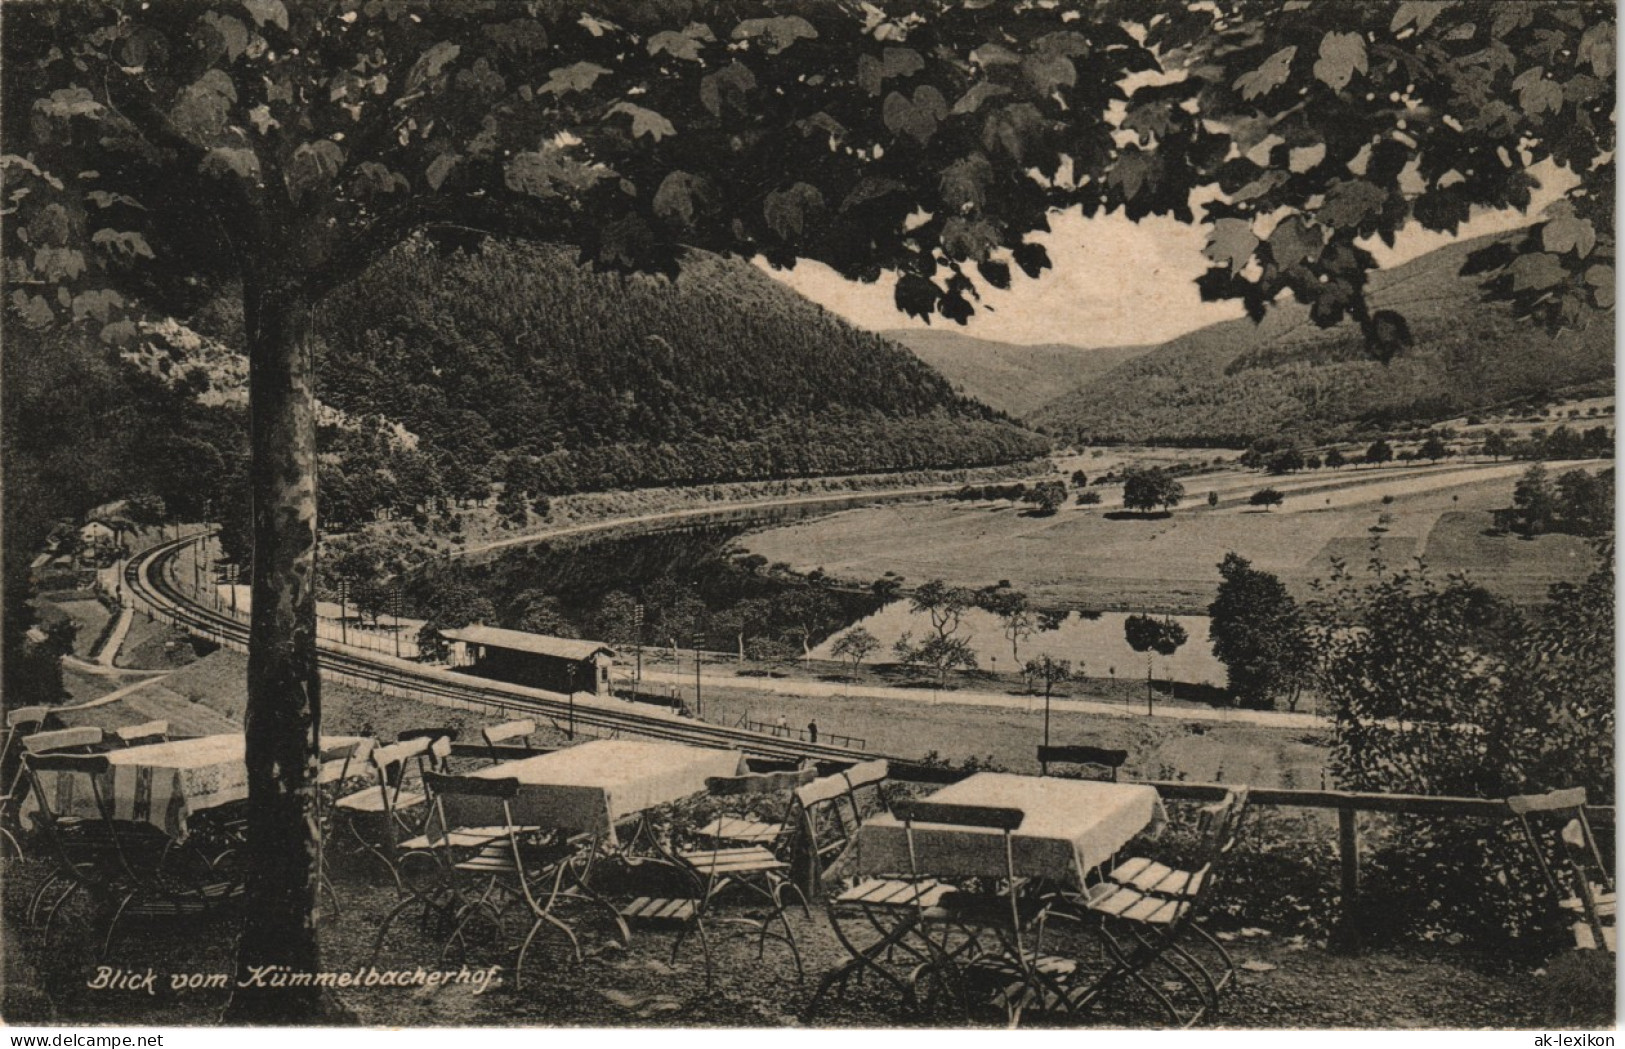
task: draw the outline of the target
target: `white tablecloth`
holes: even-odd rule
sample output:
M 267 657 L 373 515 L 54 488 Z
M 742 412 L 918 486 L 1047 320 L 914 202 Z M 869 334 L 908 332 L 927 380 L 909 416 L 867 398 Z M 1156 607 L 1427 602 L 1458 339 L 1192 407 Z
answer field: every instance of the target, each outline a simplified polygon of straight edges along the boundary
M 177 838 L 187 834 L 187 815 L 246 799 L 248 791 L 244 736 L 239 732 L 113 750 L 104 754 L 111 768 L 100 784 L 103 800 L 111 800 L 115 819 L 149 822 Z M 61 816 L 97 817 L 94 797 L 86 776 L 45 771 L 39 774 L 55 812 Z M 324 748 L 359 741 L 359 737 L 323 736 Z M 25 815 L 39 808 L 32 790 L 22 804 Z M 366 768 L 352 766 L 352 773 L 363 774 Z
M 1166 818 L 1159 794 L 1150 786 L 981 772 L 933 793 L 930 802 L 1015 808 L 1026 813 L 1021 829 L 1014 833 L 1013 850 L 1017 875 L 1044 878 L 1081 889 L 1085 873 L 1108 860 L 1139 831 L 1160 829 Z M 1007 872 L 1002 831 L 918 823 L 914 827 L 915 850 L 920 874 L 943 878 L 1001 877 Z M 911 873 L 908 846 L 902 821 L 884 813 L 865 823 L 830 872 L 832 878 Z
M 544 755 L 504 762 L 471 774 L 484 778 L 516 778 L 522 786 L 513 807 L 516 821 L 521 825 L 603 834 L 613 839 L 615 823 L 659 805 L 676 801 L 704 791 L 707 778 L 735 776 L 744 770 L 744 758 L 739 752 L 646 741 L 596 740 Z M 453 821 L 466 825 L 501 822 L 500 811 L 488 811 L 475 799 L 461 799 Z

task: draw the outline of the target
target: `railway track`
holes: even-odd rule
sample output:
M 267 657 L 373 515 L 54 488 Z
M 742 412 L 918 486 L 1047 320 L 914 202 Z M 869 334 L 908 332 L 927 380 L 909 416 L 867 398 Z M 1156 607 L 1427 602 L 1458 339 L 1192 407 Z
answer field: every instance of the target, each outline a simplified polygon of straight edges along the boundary
M 487 712 L 495 717 L 540 716 L 557 722 L 572 717 L 575 725 L 654 739 L 740 750 L 752 756 L 783 760 L 811 760 L 847 763 L 884 756 L 842 747 L 789 740 L 740 728 L 716 725 L 629 704 L 571 703 L 566 696 L 522 686 L 483 680 L 476 681 L 449 671 L 375 653 L 350 650 L 329 639 L 318 639 L 318 660 L 324 679 L 448 706 Z M 125 568 L 125 593 L 137 610 L 219 645 L 246 652 L 249 633 L 246 623 L 199 604 L 174 583 L 170 567 L 184 548 L 214 533 L 205 531 L 160 543 L 132 557 Z

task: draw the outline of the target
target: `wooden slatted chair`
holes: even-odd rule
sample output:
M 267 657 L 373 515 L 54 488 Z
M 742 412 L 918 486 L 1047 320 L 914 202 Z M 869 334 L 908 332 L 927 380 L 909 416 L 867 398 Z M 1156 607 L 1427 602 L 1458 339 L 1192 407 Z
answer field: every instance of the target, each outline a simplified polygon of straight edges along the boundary
M 114 735 L 122 747 L 131 747 L 169 741 L 169 721 L 160 719 L 134 725 L 120 727 L 115 730 Z
M 21 759 L 24 751 L 21 741 L 23 737 L 41 731 L 50 709 L 41 705 L 13 709 L 6 713 L 6 733 L 3 746 L 0 750 L 0 781 L 5 784 L 4 794 L 0 796 L 0 840 L 13 856 L 23 856 L 21 840 L 24 836 L 20 813 L 22 802 L 28 787 Z
M 319 891 L 325 893 L 332 906 L 331 915 L 335 917 L 342 911 L 339 899 L 330 875 L 327 859 L 328 843 L 336 828 L 339 799 L 347 793 L 350 780 L 369 759 L 376 743 L 370 737 L 323 747 L 320 753 L 317 781 L 318 863 L 320 874 Z
M 1571 929 L 1577 949 L 1616 952 L 1616 903 L 1614 878 L 1599 847 L 1585 810 L 1586 792 L 1582 786 L 1540 795 L 1511 796 L 1505 800 L 1534 856 L 1543 879 L 1557 908 L 1572 919 Z
M 426 806 L 427 798 L 422 792 L 404 789 L 414 767 L 420 774 L 436 767 L 450 756 L 451 740 L 446 737 L 415 736 L 402 742 L 372 749 L 370 759 L 376 779 L 375 785 L 339 797 L 333 804 L 353 836 L 361 846 L 385 864 L 398 889 L 403 889 L 398 865 L 401 843 L 419 832 L 409 814 Z
M 1197 921 L 1208 907 L 1240 837 L 1249 798 L 1248 787 L 1231 790 L 1222 801 L 1202 809 L 1203 861 L 1191 869 L 1129 860 L 1114 870 L 1112 877 L 1046 913 L 1046 921 L 1058 924 L 1081 923 L 1097 933 L 1109 959 L 1104 969 L 1087 976 L 1078 966 L 1058 978 L 1064 989 L 1058 998 L 1028 995 L 1020 1007 L 1080 1015 L 1113 999 L 1119 989 L 1133 984 L 1150 996 L 1172 1024 L 1188 1028 L 1218 1009 L 1222 991 L 1235 980 L 1236 964 L 1224 945 Z M 1202 961 L 1187 942 L 1192 935 L 1217 953 L 1217 974 Z M 1173 982 L 1152 979 L 1147 972 L 1159 964 L 1178 979 Z M 1192 992 L 1189 998 L 1174 998 L 1181 986 Z
M 519 740 L 521 745 L 528 750 L 535 750 L 532 738 L 538 729 L 534 719 L 520 719 L 482 728 L 482 734 L 492 765 L 496 765 L 511 759 L 498 750 L 499 745 L 509 743 L 514 740 Z
M 1129 754 L 1128 750 L 1108 749 L 1085 745 L 1069 745 L 1065 746 L 1040 746 L 1037 751 L 1042 776 L 1048 776 L 1050 763 L 1070 764 L 1081 766 L 1086 778 L 1116 782 L 1121 768 L 1127 761 Z
M 800 979 L 804 977 L 799 948 L 785 912 L 787 893 L 794 893 L 810 917 L 808 898 L 789 877 L 790 864 L 756 838 L 751 843 L 680 850 L 675 855 L 677 860 L 690 868 L 705 883 L 700 906 L 705 913 L 715 911 L 728 895 L 742 896 L 767 909 L 762 918 L 716 915 L 714 922 L 756 931 L 759 957 L 764 954 L 767 938 L 784 943 L 790 950 Z M 708 778 L 707 787 L 712 796 L 738 801 L 741 811 L 749 812 L 750 801 L 782 795 L 811 783 L 816 773 L 811 767 L 793 771 Z M 698 833 L 707 841 L 718 842 L 714 823 Z M 774 825 L 774 836 L 769 841 L 776 843 L 785 837 L 785 824 Z
M 220 872 L 212 862 L 175 842 L 148 822 L 114 819 L 112 807 L 101 786 L 111 773 L 106 755 L 29 754 L 24 759 L 39 806 L 40 824 L 55 861 L 56 883 L 68 886 L 53 901 L 46 916 L 44 936 L 65 901 L 80 892 L 86 893 L 108 917 L 99 953 L 106 956 L 122 920 L 147 920 L 167 926 L 189 918 L 211 919 L 228 915 L 243 896 L 243 882 Z M 90 800 L 95 815 L 70 817 L 57 811 L 55 794 L 63 790 L 63 777 Z M 49 787 L 41 774 L 53 774 Z
M 916 937 L 927 946 L 929 959 L 910 976 L 918 994 L 919 982 L 929 979 L 935 989 L 950 994 L 967 1016 L 977 998 L 976 984 L 988 982 L 1005 991 L 997 1000 L 1006 1005 L 1007 1020 L 1013 1027 L 1021 1015 L 1016 1004 L 1026 996 L 1009 992 L 1015 984 L 1038 996 L 1059 994 L 1053 973 L 1041 965 L 1035 926 L 1043 907 L 1022 892 L 1025 881 L 1015 864 L 1014 834 L 1026 820 L 1024 811 L 1013 808 L 908 800 L 896 803 L 892 812 L 904 825 L 912 879 L 917 882 L 930 874 L 919 870 L 914 828 L 920 823 L 1000 832 L 1005 865 L 1003 885 L 981 886 L 978 892 L 953 888 L 941 894 L 933 906 L 916 896 Z
M 816 775 L 816 769 L 810 766 L 800 769 L 767 773 L 754 773 L 738 777 L 721 777 L 708 780 L 707 787 L 712 795 L 734 803 L 735 811 L 722 813 L 695 832 L 696 836 L 723 844 L 771 847 L 785 838 L 789 818 L 782 817 L 768 821 L 758 818 L 752 810 L 753 803 L 759 805 L 763 799 L 793 791 L 812 782 Z

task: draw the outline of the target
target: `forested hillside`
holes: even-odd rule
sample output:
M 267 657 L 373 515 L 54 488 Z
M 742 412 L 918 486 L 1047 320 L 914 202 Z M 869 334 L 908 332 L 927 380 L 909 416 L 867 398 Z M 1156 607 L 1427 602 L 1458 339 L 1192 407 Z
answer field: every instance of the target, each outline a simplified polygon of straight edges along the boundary
M 742 262 L 696 255 L 676 280 L 591 274 L 558 249 L 490 242 L 480 251 L 443 253 L 421 242 L 396 251 L 328 303 L 317 322 L 323 343 L 319 368 L 322 400 L 355 416 L 379 415 L 404 425 L 445 468 L 482 473 L 499 463 L 538 493 L 655 484 L 995 463 L 1030 457 L 1045 449 L 1042 440 L 981 405 L 957 396 L 942 378 L 887 339 L 855 329 Z
M 946 378 L 958 392 L 1020 419 L 1123 363 L 1152 350 L 1154 346 L 1105 347 L 1087 348 L 1064 343 L 1044 344 L 1013 344 L 972 337 L 950 329 L 898 329 L 881 332 L 886 337 L 904 346 Z
M 1613 331 L 1600 320 L 1581 332 L 1565 331 L 1554 337 L 1533 324 L 1513 317 L 1505 304 L 1481 302 L 1476 277 L 1459 275 L 1465 256 L 1495 240 L 1492 236 L 1449 246 L 1372 277 L 1371 309 L 1394 309 L 1407 318 L 1415 343 L 1387 366 L 1370 359 L 1353 322 L 1322 330 L 1297 303 L 1277 305 L 1258 326 L 1245 319 L 1218 323 L 1176 339 L 1091 381 L 1033 414 L 1031 421 L 1065 440 L 1245 444 L 1259 437 L 1282 435 L 1317 441 L 1407 422 L 1426 423 L 1491 405 L 1598 382 L 1611 386 L 1614 370 Z

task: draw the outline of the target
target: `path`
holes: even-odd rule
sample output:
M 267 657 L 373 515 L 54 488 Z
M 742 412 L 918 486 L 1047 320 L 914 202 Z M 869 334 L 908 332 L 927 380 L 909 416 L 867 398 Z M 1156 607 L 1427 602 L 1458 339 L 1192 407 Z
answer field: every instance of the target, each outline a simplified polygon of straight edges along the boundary
M 925 689 L 861 685 L 792 679 L 722 677 L 702 674 L 701 686 L 707 688 L 755 691 L 800 698 L 869 698 L 930 704 L 945 703 L 1029 710 L 1043 701 L 1040 697 L 959 689 L 941 692 Z M 1329 726 L 1329 720 L 1311 713 L 1199 707 L 1163 704 L 1154 708 L 1154 717 L 1188 720 L 1251 724 L 1272 728 L 1295 729 L 1322 729 Z M 1115 717 L 1146 717 L 1143 708 L 1099 701 L 1054 698 L 1051 702 L 1052 710 Z M 693 674 L 644 668 L 643 681 L 688 687 L 694 684 Z
M 96 663 L 104 667 L 112 667 L 132 624 L 133 618 L 133 608 L 127 604 L 121 606 L 117 621 L 103 644 L 102 648 L 95 658 Z
M 165 671 L 158 676 L 151 677 L 119 688 L 102 696 L 78 704 L 61 706 L 55 709 L 62 710 L 80 710 L 98 707 L 116 702 L 124 698 L 128 695 L 155 683 L 169 672 Z

